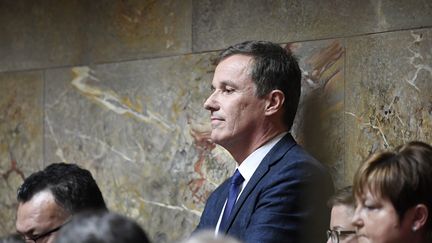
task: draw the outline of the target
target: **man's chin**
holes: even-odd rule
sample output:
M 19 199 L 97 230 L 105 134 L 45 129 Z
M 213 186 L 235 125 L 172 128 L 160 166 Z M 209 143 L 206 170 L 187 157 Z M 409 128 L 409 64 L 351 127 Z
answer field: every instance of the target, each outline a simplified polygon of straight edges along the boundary
M 220 145 L 220 141 L 221 142 L 219 138 L 216 136 L 211 136 L 211 141 L 216 144 Z
M 211 137 L 210 137 L 213 143 L 223 146 L 224 142 L 227 139 L 223 139 L 225 138 L 219 134 L 218 134 L 213 130 L 211 134 Z

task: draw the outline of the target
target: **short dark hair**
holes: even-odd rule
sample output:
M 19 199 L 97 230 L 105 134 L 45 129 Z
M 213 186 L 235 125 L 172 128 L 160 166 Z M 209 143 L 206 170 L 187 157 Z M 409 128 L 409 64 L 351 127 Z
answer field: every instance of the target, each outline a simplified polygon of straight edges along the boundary
M 84 212 L 73 216 L 72 220 L 61 229 L 56 239 L 55 243 L 148 243 L 149 241 L 143 229 L 133 220 L 119 214 L 106 212 Z
M 48 166 L 43 170 L 34 173 L 27 177 L 19 188 L 17 194 L 17 200 L 24 203 L 32 199 L 33 196 L 39 192 L 47 190 L 52 193 L 57 203 L 68 212 L 72 214 L 85 210 L 107 210 L 107 208 L 101 192 L 96 182 L 89 171 L 81 168 L 77 164 L 55 163 Z
M 355 202 L 352 190 L 352 186 L 347 186 L 338 190 L 335 194 L 331 196 L 327 203 L 328 207 L 331 208 L 334 206 L 341 205 L 345 205 L 354 208 L 355 206 Z
M 246 41 L 229 47 L 220 53 L 217 64 L 226 58 L 237 54 L 249 56 L 253 58 L 253 63 L 251 66 L 251 78 L 256 86 L 256 96 L 262 98 L 273 90 L 281 90 L 284 94 L 285 98 L 284 107 L 284 122 L 290 130 L 291 129 L 297 110 L 301 92 L 301 71 L 296 58 L 288 48 L 284 49 L 280 45 L 266 41 Z

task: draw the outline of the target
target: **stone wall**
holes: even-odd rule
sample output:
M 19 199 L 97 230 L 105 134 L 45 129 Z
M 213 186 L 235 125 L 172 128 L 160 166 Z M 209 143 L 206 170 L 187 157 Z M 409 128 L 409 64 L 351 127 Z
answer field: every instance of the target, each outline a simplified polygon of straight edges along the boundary
M 337 188 L 349 184 L 356 168 L 369 154 L 379 149 L 391 148 L 411 140 L 432 141 L 432 2 L 417 0 L 346 1 L 342 0 L 247 1 L 173 0 L 110 0 L 89 1 L 81 0 L 48 0 L 44 1 L 0 0 L 0 168 L 0 235 L 14 231 L 16 190 L 25 177 L 51 163 L 62 161 L 79 164 L 93 173 L 111 209 L 136 219 L 155 242 L 174 242 L 189 235 L 196 225 L 208 194 L 230 174 L 235 164 L 226 151 L 208 141 L 210 128 L 208 114 L 201 106 L 208 95 L 214 67 L 212 62 L 219 50 L 238 42 L 251 39 L 270 40 L 291 48 L 298 57 L 304 74 L 300 108 L 292 131 L 298 141 L 330 168 Z

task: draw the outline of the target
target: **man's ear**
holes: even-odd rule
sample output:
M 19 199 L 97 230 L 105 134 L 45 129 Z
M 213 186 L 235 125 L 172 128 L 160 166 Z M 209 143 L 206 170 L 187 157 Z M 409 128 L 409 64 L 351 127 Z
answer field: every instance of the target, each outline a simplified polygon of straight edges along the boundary
M 429 214 L 427 206 L 423 204 L 417 204 L 413 209 L 413 216 L 412 227 L 412 231 L 416 231 L 420 229 L 426 225 Z
M 270 115 L 274 114 L 280 110 L 282 109 L 285 99 L 283 92 L 280 90 L 273 90 L 268 94 L 266 95 L 265 108 L 265 115 Z

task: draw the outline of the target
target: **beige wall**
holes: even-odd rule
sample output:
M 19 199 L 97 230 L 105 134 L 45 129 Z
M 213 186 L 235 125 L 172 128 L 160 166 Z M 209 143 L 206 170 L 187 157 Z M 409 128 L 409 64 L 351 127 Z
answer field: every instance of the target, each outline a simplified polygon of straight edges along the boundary
M 111 209 L 135 218 L 155 242 L 171 242 L 186 237 L 194 229 L 209 193 L 229 175 L 235 163 L 223 149 L 208 142 L 209 128 L 208 115 L 201 106 L 208 93 L 214 67 L 211 63 L 218 51 L 231 44 L 251 39 L 270 40 L 290 47 L 298 56 L 304 74 L 302 99 L 293 132 L 298 141 L 330 168 L 337 188 L 349 184 L 356 168 L 369 154 L 379 149 L 391 148 L 411 140 L 432 141 L 432 4 L 422 0 L 347 1 L 343 0 L 253 1 L 168 0 L 152 1 L 114 0 L 110 1 L 62 0 L 33 1 L 19 0 L 0 0 L 0 176 L 0 235 L 14 231 L 15 193 L 23 178 L 54 161 L 75 162 L 93 172 Z

